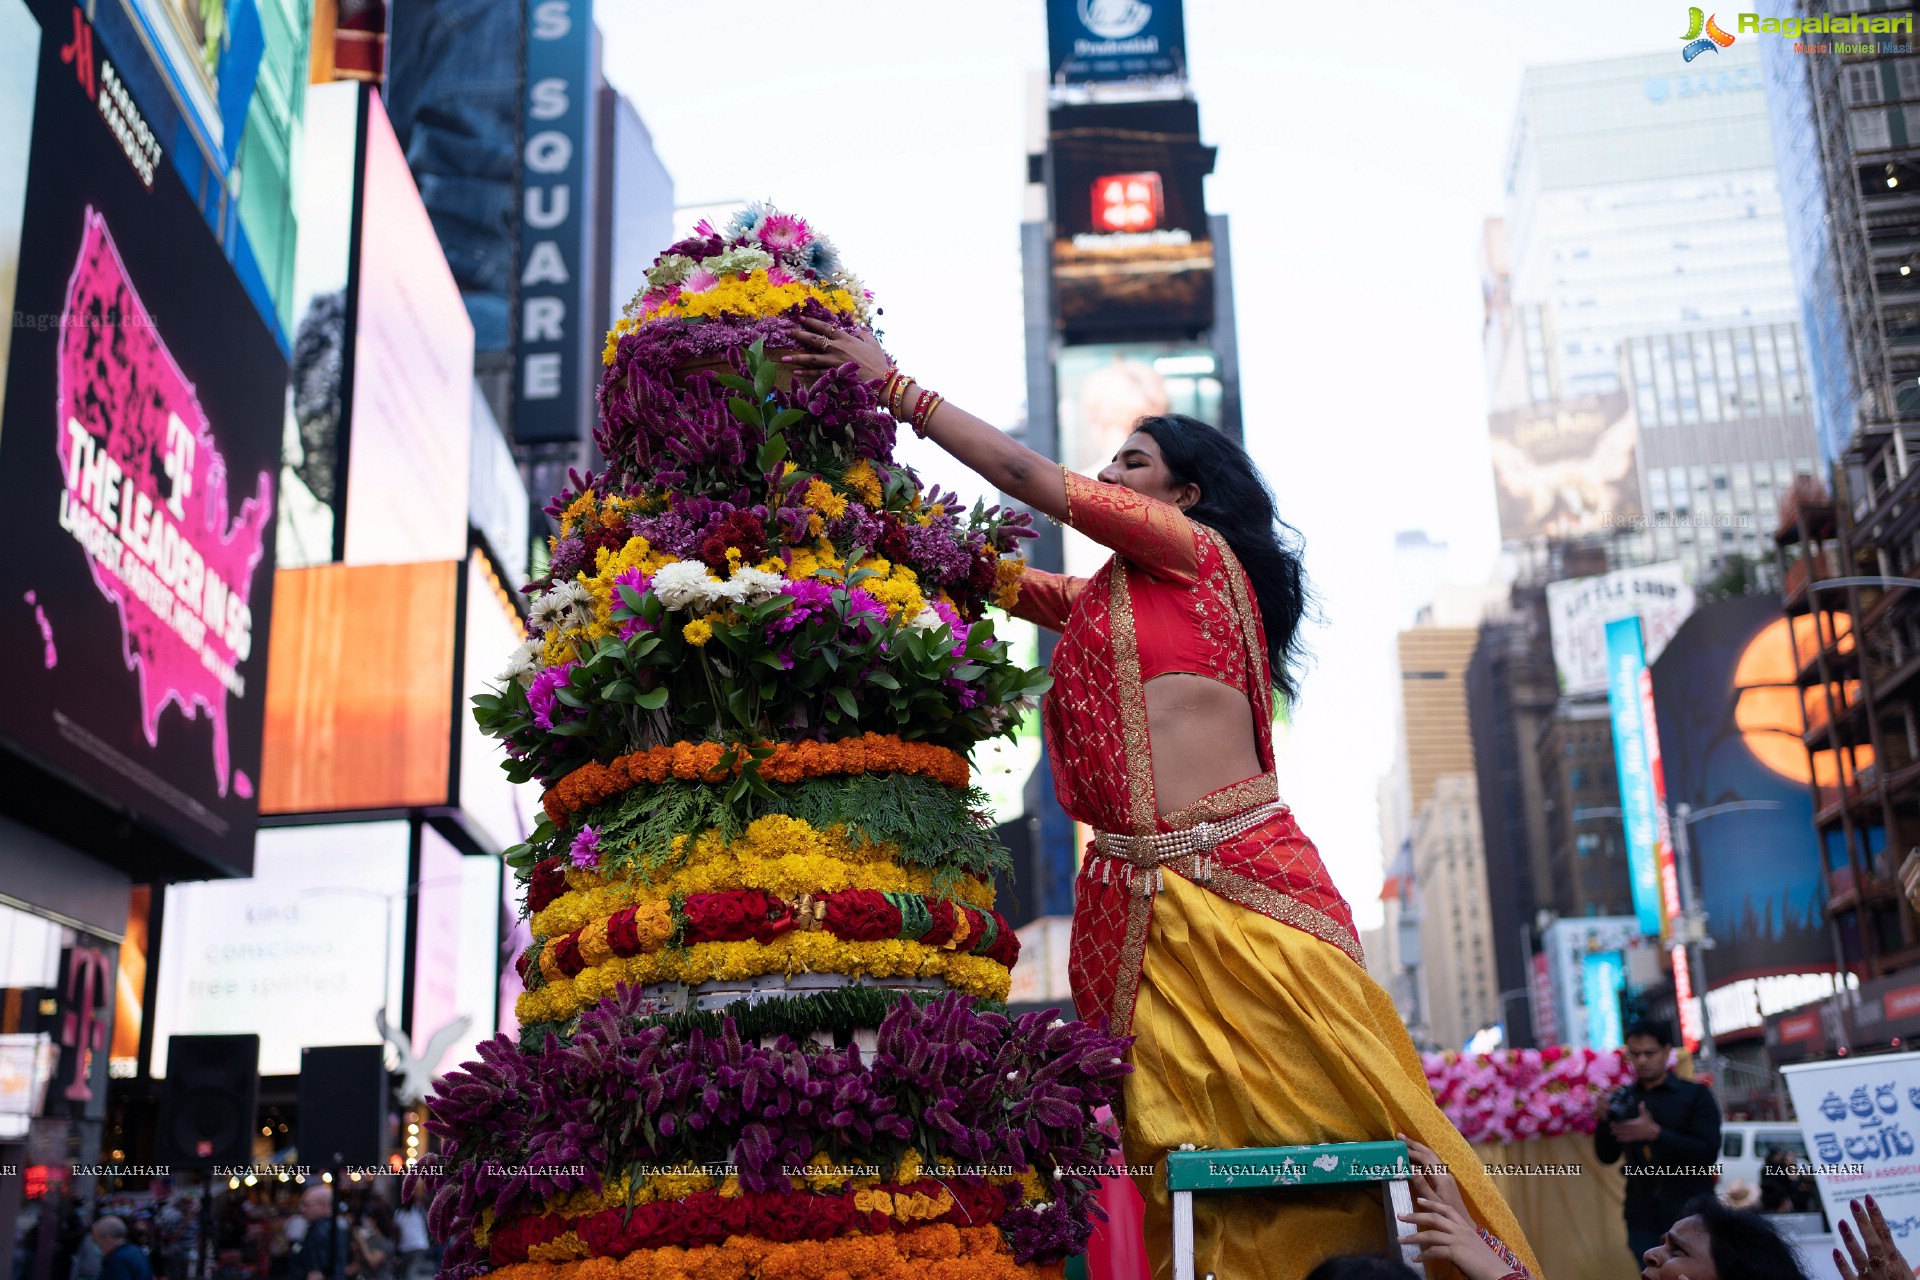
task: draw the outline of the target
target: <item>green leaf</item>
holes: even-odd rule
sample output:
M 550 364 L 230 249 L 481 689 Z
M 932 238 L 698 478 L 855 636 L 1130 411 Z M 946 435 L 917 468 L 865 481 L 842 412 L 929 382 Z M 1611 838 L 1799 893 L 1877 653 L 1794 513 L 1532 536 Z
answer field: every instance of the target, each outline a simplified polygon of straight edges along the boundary
M 730 412 L 743 424 L 757 428 L 763 427 L 761 415 L 757 407 L 743 399 L 728 399 L 727 406 Z
M 733 373 L 716 374 L 716 381 L 725 388 L 741 392 L 751 392 L 753 384 L 750 380 Z
M 554 691 L 557 699 L 566 706 L 576 709 L 587 709 L 588 701 L 568 685 L 556 685 Z
M 868 678 L 870 683 L 884 689 L 896 691 L 901 688 L 900 682 L 887 672 L 874 672 Z
M 803 409 L 789 407 L 776 414 L 769 425 L 770 430 L 777 432 L 782 432 L 800 422 L 807 416 Z
M 773 389 L 776 376 L 776 366 L 769 362 L 757 364 L 754 377 L 754 392 L 757 400 L 764 401 Z
M 635 700 L 636 705 L 645 710 L 657 710 L 665 706 L 669 698 L 669 692 L 664 688 L 657 688 L 639 693 Z
M 964 681 L 973 680 L 985 672 L 986 668 L 976 663 L 969 663 L 955 668 L 950 674 L 952 678 Z
M 617 591 L 623 604 L 629 610 L 635 614 L 639 614 L 642 608 L 643 594 L 629 584 L 622 583 L 617 586 Z
M 608 700 L 617 702 L 632 703 L 636 701 L 639 695 L 638 687 L 631 681 L 623 679 L 615 682 L 605 690 L 603 696 Z
M 831 692 L 840 708 L 848 718 L 857 719 L 858 711 L 856 702 L 851 692 L 844 687 L 834 687 Z
M 777 433 L 779 429 L 775 427 L 775 432 L 759 449 L 756 459 L 757 468 L 764 473 L 772 471 L 786 459 L 788 452 L 787 442 L 784 436 Z

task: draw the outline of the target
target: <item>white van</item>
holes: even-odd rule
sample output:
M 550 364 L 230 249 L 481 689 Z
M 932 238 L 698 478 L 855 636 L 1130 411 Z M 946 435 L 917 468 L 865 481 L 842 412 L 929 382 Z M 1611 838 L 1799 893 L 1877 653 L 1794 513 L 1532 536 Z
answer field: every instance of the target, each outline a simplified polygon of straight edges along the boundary
M 1775 1122 L 1727 1122 L 1723 1124 L 1719 1178 L 1715 1188 L 1723 1197 L 1737 1179 L 1747 1181 L 1758 1193 L 1761 1172 L 1768 1155 L 1781 1149 L 1791 1154 L 1797 1163 L 1808 1163 L 1807 1148 L 1797 1124 Z M 1818 1233 L 1826 1229 L 1824 1212 L 1817 1211 L 1801 1214 L 1774 1214 L 1774 1223 L 1790 1235 Z

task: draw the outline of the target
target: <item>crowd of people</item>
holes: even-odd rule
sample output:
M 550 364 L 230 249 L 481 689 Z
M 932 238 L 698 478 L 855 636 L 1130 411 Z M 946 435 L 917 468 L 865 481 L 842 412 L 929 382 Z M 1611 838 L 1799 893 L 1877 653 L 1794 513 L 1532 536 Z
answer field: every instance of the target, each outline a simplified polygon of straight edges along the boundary
M 203 1264 L 200 1259 L 201 1202 L 195 1190 L 144 1196 L 104 1196 L 90 1225 L 75 1210 L 66 1216 L 53 1244 L 51 1275 L 69 1280 L 195 1280 L 204 1275 L 220 1280 L 425 1280 L 436 1270 L 438 1250 L 427 1231 L 424 1212 L 418 1205 L 396 1208 L 380 1194 L 369 1192 L 336 1198 L 330 1185 L 307 1186 L 292 1200 L 275 1185 L 251 1194 L 225 1193 L 214 1199 L 210 1225 L 211 1257 Z M 37 1222 L 24 1233 L 16 1248 L 11 1275 L 18 1280 L 30 1274 L 39 1245 Z

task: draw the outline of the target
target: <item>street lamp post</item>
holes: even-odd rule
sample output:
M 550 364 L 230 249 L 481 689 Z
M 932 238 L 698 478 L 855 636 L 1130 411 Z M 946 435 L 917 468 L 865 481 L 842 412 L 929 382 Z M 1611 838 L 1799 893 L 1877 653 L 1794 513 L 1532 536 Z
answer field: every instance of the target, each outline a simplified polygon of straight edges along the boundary
M 385 893 L 378 890 L 353 886 L 316 886 L 303 891 L 305 896 L 324 895 L 343 895 L 367 897 L 383 901 L 385 908 L 385 926 L 383 932 L 383 962 L 381 972 L 381 1002 L 380 1015 L 382 1022 L 391 1025 L 390 1011 L 388 1001 L 391 970 L 392 915 L 396 901 L 411 897 L 423 889 L 440 885 L 462 883 L 462 877 L 441 876 L 430 880 L 411 883 L 402 890 Z
M 1689 976 L 1701 1006 L 1701 1060 L 1704 1068 L 1712 1074 L 1717 1052 L 1705 1013 L 1706 982 L 1702 952 L 1713 945 L 1705 931 L 1707 915 L 1700 903 L 1701 896 L 1693 876 L 1690 831 L 1694 823 L 1733 812 L 1783 809 L 1781 802 L 1739 800 L 1696 809 L 1683 800 L 1669 810 L 1669 828 L 1674 846 L 1677 878 L 1682 899 L 1682 910 L 1677 924 L 1680 938 L 1686 949 Z M 1576 810 L 1571 817 L 1576 822 L 1601 818 L 1625 818 L 1624 810 L 1614 807 Z M 1920 586 L 1920 580 L 1912 580 L 1914 586 Z

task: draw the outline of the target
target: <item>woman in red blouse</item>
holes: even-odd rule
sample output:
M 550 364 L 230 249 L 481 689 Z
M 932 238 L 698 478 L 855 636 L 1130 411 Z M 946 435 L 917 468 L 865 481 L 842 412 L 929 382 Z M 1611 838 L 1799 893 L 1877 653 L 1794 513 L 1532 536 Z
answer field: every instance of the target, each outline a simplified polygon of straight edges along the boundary
M 1205 424 L 1173 414 L 1143 419 L 1096 481 L 1077 475 L 898 376 L 871 337 L 808 321 L 812 348 L 783 358 L 805 371 L 857 362 L 868 379 L 884 380 L 894 412 L 1006 494 L 1114 551 L 1089 580 L 1028 570 L 1013 613 L 1060 632 L 1042 715 L 1061 806 L 1096 832 L 1076 880 L 1070 971 L 1077 1013 L 1135 1037 L 1124 1099 L 1125 1155 L 1132 1166 L 1154 1165 L 1181 1143 L 1217 1148 L 1408 1138 L 1426 1143 L 1452 1171 L 1476 1223 L 1533 1265 L 1517 1224 L 1469 1147 L 1434 1104 L 1420 1061 L 1388 995 L 1366 974 L 1350 911 L 1277 791 L 1271 737 L 1276 692 L 1287 698 L 1306 593 L 1298 554 L 1282 542 L 1271 495 L 1241 446 Z M 1228 1276 L 1301 1276 L 1326 1256 L 1383 1246 L 1386 1220 L 1377 1190 L 1354 1188 L 1289 1197 L 1203 1197 L 1196 1213 L 1196 1272 Z M 1147 1243 L 1158 1277 L 1171 1273 L 1170 1207 L 1163 1176 L 1135 1179 L 1147 1206 Z

